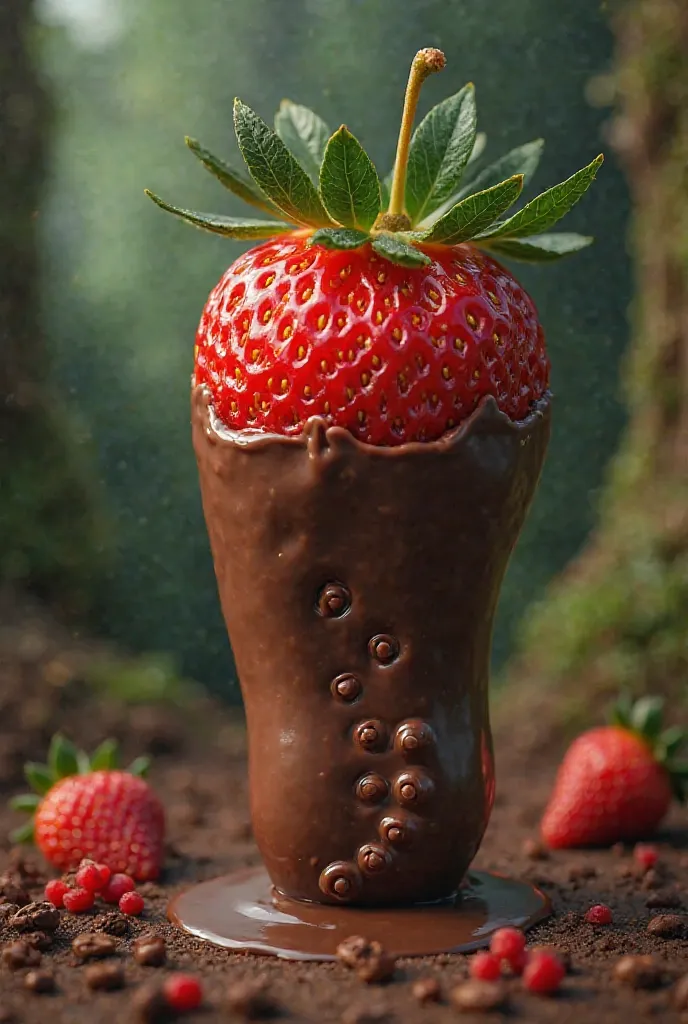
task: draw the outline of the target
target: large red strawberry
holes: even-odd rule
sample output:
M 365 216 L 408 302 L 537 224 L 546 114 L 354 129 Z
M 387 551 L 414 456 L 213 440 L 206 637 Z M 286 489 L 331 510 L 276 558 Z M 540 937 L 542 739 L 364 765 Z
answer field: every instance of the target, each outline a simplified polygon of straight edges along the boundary
M 13 834 L 14 841 L 34 841 L 48 861 L 62 872 L 77 867 L 83 858 L 88 858 L 107 865 L 114 872 L 124 872 L 139 880 L 157 878 L 162 861 L 165 824 L 162 804 L 147 782 L 141 777 L 148 767 L 147 758 L 139 758 L 125 771 L 116 769 L 117 749 L 113 741 L 104 741 L 90 759 L 59 734 L 52 740 L 47 765 L 28 763 L 25 770 L 26 777 L 36 792 L 14 798 L 10 803 L 16 810 L 32 812 L 33 820 Z
M 632 705 L 627 701 L 620 702 L 615 711 L 613 724 L 592 729 L 579 736 L 569 748 L 559 770 L 552 795 L 541 824 L 543 839 L 552 847 L 604 845 L 641 838 L 653 832 L 663 819 L 674 796 L 680 800 L 685 796 L 688 779 L 688 765 L 676 761 L 675 756 L 687 737 L 681 729 L 673 728 L 662 731 L 662 700 L 655 698 L 645 698 Z
M 519 147 L 489 166 L 479 160 L 484 137 L 477 136 L 474 88 L 469 84 L 434 108 L 411 135 L 420 86 L 425 77 L 445 65 L 441 52 L 422 49 L 413 60 L 390 193 L 360 144 L 344 125 L 332 135 L 318 116 L 303 107 L 284 102 L 272 130 L 250 108 L 236 100 L 233 118 L 237 137 L 251 180 L 188 138 L 191 150 L 230 191 L 280 220 L 247 220 L 181 210 L 148 193 L 159 206 L 202 228 L 238 239 L 276 238 L 245 253 L 226 271 L 205 306 L 195 342 L 195 381 L 209 388 L 217 418 L 232 429 L 298 435 L 311 415 L 348 429 L 360 439 L 380 446 L 435 439 L 464 420 L 488 394 L 508 417 L 520 421 L 548 388 L 549 367 L 543 333 L 533 301 L 494 256 L 535 261 L 554 259 L 585 247 L 592 239 L 574 234 L 546 233 L 589 188 L 603 157 L 526 204 L 512 216 L 505 216 L 536 168 L 542 149 L 542 139 Z

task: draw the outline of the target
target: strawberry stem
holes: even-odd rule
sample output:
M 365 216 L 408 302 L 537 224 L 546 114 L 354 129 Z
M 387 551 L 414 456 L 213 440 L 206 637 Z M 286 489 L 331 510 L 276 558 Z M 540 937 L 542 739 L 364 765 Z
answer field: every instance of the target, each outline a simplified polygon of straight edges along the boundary
M 412 132 L 421 87 L 426 78 L 431 74 L 442 70 L 447 62 L 445 56 L 440 50 L 433 48 L 424 48 L 417 53 L 412 62 L 406 91 L 401 124 L 396 153 L 395 164 L 388 211 L 388 215 L 395 216 L 403 215 L 408 158 Z

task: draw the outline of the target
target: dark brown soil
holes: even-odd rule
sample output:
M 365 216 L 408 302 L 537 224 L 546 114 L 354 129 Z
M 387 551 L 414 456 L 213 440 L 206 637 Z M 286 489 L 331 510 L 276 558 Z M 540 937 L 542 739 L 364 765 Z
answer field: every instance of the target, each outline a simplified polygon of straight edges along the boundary
M 151 778 L 169 809 L 169 846 L 163 881 L 141 887 L 148 903 L 144 917 L 124 922 L 116 911 L 106 920 L 101 912 L 62 916 L 51 947 L 43 952 L 39 969 L 54 976 L 55 992 L 26 988 L 27 968 L 13 972 L 0 964 L 0 1021 L 21 1024 L 136 1024 L 142 986 L 158 983 L 176 969 L 198 974 L 204 986 L 205 1006 L 183 1019 L 201 1024 L 246 1019 L 243 1010 L 255 1001 L 255 994 L 240 983 L 258 979 L 266 985 L 256 1010 L 284 1020 L 311 1022 L 434 1024 L 455 1020 L 625 1024 L 649 1019 L 674 1024 L 688 1019 L 674 1004 L 674 986 L 688 971 L 688 930 L 679 922 L 648 930 L 648 923 L 659 914 L 688 915 L 688 816 L 677 810 L 658 839 L 659 868 L 645 876 L 637 872 L 629 850 L 542 854 L 537 845 L 537 824 L 557 764 L 524 759 L 504 733 L 497 738 L 499 788 L 495 812 L 476 866 L 531 879 L 553 897 L 555 917 L 529 934 L 531 945 L 552 944 L 570 961 L 570 971 L 556 999 L 526 994 L 517 979 L 509 980 L 506 1009 L 462 1014 L 450 1004 L 449 991 L 467 977 L 468 958 L 454 955 L 400 961 L 390 984 L 366 985 L 342 964 L 287 964 L 268 958 L 234 955 L 188 938 L 165 922 L 165 906 L 170 895 L 189 883 L 259 861 L 251 836 L 248 812 L 244 733 L 240 717 L 201 700 L 188 712 L 173 707 L 125 709 L 114 701 L 95 701 L 59 665 L 75 665 L 76 647 L 37 614 L 30 620 L 6 607 L 0 641 L 0 838 L 17 822 L 17 816 L 4 808 L 5 798 L 19 789 L 18 769 L 21 758 L 42 756 L 45 738 L 57 727 L 88 745 L 112 732 L 125 736 L 131 753 L 150 744 L 160 752 Z M 122 929 L 115 960 L 80 960 L 70 948 L 78 932 Z M 627 955 L 651 954 L 658 961 L 657 987 L 647 991 L 615 978 L 615 963 Z M 152 930 L 167 940 L 167 964 L 143 967 L 133 956 L 134 939 Z M 610 905 L 615 916 L 612 927 L 593 927 L 582 921 L 584 911 L 598 901 Z M 109 983 L 98 967 L 115 962 L 123 968 L 124 988 L 109 991 L 89 986 Z M 437 979 L 442 1000 L 422 1002 L 414 995 L 418 979 Z M 46 874 L 36 855 L 28 854 L 40 866 L 40 877 L 24 876 L 29 896 L 39 899 Z M 18 861 L 7 840 L 0 839 L 0 872 Z M 0 925 L 0 946 L 20 938 L 14 930 Z M 643 977 L 631 964 L 630 981 Z M 682 937 L 664 937 L 667 930 Z

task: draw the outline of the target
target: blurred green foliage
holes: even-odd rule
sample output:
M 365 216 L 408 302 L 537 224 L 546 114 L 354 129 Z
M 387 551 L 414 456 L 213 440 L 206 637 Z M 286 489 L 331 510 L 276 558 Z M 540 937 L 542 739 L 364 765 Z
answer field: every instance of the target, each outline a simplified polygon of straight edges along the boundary
M 170 650 L 180 657 L 186 672 L 226 692 L 233 673 L 218 606 L 189 436 L 188 391 L 195 328 L 208 291 L 242 246 L 190 230 L 160 213 L 142 195 L 145 185 L 183 206 L 240 214 L 242 205 L 203 173 L 182 143 L 189 133 L 220 154 L 236 153 L 231 134 L 231 102 L 237 93 L 268 119 L 284 96 L 314 107 L 334 129 L 345 119 L 381 168 L 392 163 L 408 63 L 419 46 L 436 45 L 447 51 L 448 69 L 427 82 L 421 112 L 471 79 L 476 83 L 480 129 L 488 132 L 488 159 L 542 134 L 548 143 L 533 188 L 540 189 L 564 178 L 600 151 L 603 114 L 587 105 L 584 92 L 590 76 L 606 69 L 611 51 L 610 32 L 597 2 L 586 0 L 554 15 L 548 0 L 463 0 L 246 0 L 146 0 L 115 0 L 123 25 L 106 44 L 81 46 L 65 28 L 45 32 L 42 53 L 58 106 L 59 125 L 50 190 L 43 213 L 44 251 L 43 318 L 61 385 L 98 454 L 98 471 L 109 511 L 110 570 L 106 579 L 93 576 L 98 626 L 134 649 Z M 624 421 L 617 393 L 617 364 L 626 340 L 625 312 L 631 290 L 624 237 L 629 198 L 612 158 L 566 228 L 598 235 L 596 247 L 558 265 L 516 271 L 538 304 L 549 342 L 556 399 L 554 436 L 540 491 L 505 584 L 496 637 L 496 658 L 503 660 L 524 607 L 579 548 L 593 519 L 595 493 Z

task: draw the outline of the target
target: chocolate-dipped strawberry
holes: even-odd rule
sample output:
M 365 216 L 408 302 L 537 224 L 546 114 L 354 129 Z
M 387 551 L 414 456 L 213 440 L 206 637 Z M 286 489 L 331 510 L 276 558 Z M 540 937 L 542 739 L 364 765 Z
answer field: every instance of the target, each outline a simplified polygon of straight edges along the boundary
M 487 695 L 492 622 L 504 571 L 538 481 L 549 430 L 548 358 L 534 303 L 496 256 L 546 261 L 582 249 L 590 238 L 548 231 L 588 189 L 602 157 L 508 216 L 542 151 L 540 139 L 481 169 L 473 87 L 468 85 L 433 109 L 411 135 L 420 84 L 445 63 L 439 50 L 420 50 L 412 66 L 389 197 L 364 149 L 344 126 L 332 135 L 310 110 L 284 103 L 276 118 L 276 132 L 237 100 L 234 125 L 250 180 L 188 139 L 195 156 L 229 189 L 278 220 L 242 220 L 177 209 L 152 196 L 160 206 L 197 226 L 235 238 L 266 239 L 231 265 L 210 295 L 199 324 L 195 353 L 192 424 L 204 506 L 220 593 L 248 715 L 253 830 L 274 885 L 290 897 L 330 903 L 408 903 L 441 899 L 455 893 L 482 839 L 495 788 Z

